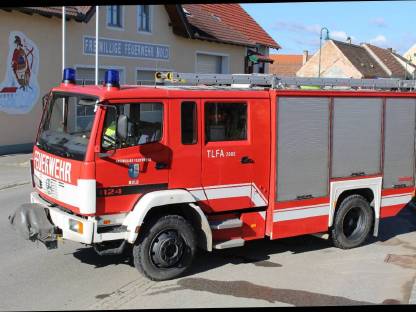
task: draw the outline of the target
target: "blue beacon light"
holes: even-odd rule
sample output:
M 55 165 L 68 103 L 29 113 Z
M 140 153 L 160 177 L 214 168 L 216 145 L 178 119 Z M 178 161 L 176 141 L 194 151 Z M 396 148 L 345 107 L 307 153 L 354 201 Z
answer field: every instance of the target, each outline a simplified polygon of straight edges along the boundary
M 75 69 L 71 68 L 65 68 L 63 72 L 63 83 L 68 84 L 66 83 L 70 83 L 75 84 L 76 80 L 75 82 L 76 74 Z
M 119 80 L 119 72 L 116 70 L 110 70 L 112 69 L 105 71 L 105 75 L 104 82 L 107 87 L 120 87 Z

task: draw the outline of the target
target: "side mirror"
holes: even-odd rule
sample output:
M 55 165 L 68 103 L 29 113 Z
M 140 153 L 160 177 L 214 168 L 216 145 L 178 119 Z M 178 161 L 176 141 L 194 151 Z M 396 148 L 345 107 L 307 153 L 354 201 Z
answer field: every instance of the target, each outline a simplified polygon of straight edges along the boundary
M 118 116 L 117 123 L 117 136 L 123 140 L 124 142 L 127 138 L 128 132 L 128 123 L 127 116 L 123 114 L 122 114 Z

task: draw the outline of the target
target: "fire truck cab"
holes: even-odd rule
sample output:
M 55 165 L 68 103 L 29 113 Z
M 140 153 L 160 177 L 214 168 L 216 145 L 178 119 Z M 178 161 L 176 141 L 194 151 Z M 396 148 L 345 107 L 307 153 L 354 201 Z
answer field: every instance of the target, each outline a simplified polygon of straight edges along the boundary
M 60 238 L 91 245 L 101 255 L 122 253 L 130 245 L 136 268 L 151 280 L 164 280 L 181 276 L 190 266 L 198 247 L 207 251 L 242 246 L 248 241 L 267 237 L 273 239 L 308 234 L 329 233 L 335 246 L 346 249 L 361 245 L 370 234 L 377 235 L 379 219 L 397 214 L 414 196 L 414 173 L 416 94 L 411 92 L 364 90 L 308 90 L 255 87 L 247 88 L 212 86 L 119 86 L 117 71 L 107 71 L 104 86 L 75 85 L 75 72 L 69 69 L 65 71 L 63 83 L 46 95 L 44 109 L 33 152 L 32 173 L 35 190 L 31 194 L 31 205 L 23 205 L 10 220 L 28 230 L 28 236 L 44 241 L 50 248 Z

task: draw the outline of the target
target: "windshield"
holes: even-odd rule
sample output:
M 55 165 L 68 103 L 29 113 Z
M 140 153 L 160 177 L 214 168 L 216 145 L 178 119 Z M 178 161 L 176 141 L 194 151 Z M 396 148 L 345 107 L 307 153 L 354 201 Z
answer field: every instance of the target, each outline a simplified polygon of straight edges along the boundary
M 59 156 L 79 160 L 84 160 L 89 139 L 95 115 L 95 106 L 97 99 L 86 95 L 72 94 L 54 94 L 46 110 L 40 129 L 37 146 L 46 151 Z

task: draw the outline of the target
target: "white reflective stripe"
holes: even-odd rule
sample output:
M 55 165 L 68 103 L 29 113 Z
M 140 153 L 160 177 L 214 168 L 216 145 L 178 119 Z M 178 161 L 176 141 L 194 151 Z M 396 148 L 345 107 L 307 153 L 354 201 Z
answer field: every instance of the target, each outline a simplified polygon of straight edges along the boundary
M 411 199 L 412 197 L 410 193 L 408 194 L 402 195 L 404 194 L 389 196 L 382 197 L 381 204 L 382 207 L 408 203 Z
M 195 200 L 199 201 L 203 200 L 207 200 L 207 198 L 204 191 L 201 189 L 188 189 L 188 190 L 195 199 Z
M 312 206 L 302 209 L 291 209 L 276 211 L 274 211 L 273 218 L 273 222 L 274 222 L 299 219 L 312 217 L 319 216 L 328 215 L 329 213 L 329 208 L 330 208 L 328 204 L 324 205 L 314 206 Z
M 262 206 L 267 206 L 268 202 L 268 201 L 257 187 L 255 183 L 252 184 L 253 189 L 251 197 L 255 207 Z
M 243 184 L 217 185 L 208 186 L 203 188 L 188 188 L 187 190 L 198 200 L 221 199 L 227 198 L 242 197 L 249 197 L 253 202 L 255 207 L 263 206 L 267 206 L 268 201 L 254 183 L 245 183 Z
M 96 179 L 78 179 L 78 192 L 77 196 L 78 206 L 81 214 L 95 214 L 96 210 Z
M 222 188 L 229 188 L 234 187 L 247 186 L 251 186 L 251 183 L 243 183 L 239 184 L 235 184 L 221 185 L 217 185 L 205 186 L 204 189 L 207 190 L 205 189 Z
M 262 218 L 264 220 L 266 216 L 266 211 L 260 211 L 262 212 L 258 212 Z
M 242 186 L 231 187 L 215 188 L 208 188 L 210 189 L 205 188 L 205 192 L 206 194 L 208 199 L 220 199 L 224 198 L 243 197 L 251 197 L 251 185 L 246 185 Z

